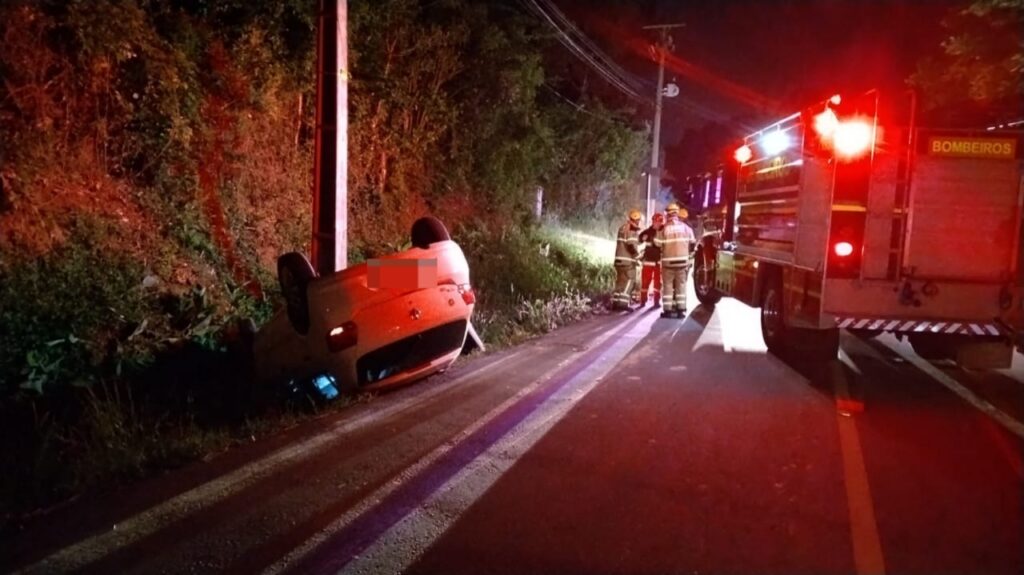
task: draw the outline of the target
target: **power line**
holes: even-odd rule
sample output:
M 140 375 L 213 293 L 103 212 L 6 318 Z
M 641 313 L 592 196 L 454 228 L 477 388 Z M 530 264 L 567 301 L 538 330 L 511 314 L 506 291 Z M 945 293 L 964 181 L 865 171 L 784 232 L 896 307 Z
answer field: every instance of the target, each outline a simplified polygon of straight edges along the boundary
M 594 56 L 600 60 L 609 69 L 628 84 L 635 90 L 643 87 L 646 83 L 624 69 L 608 56 L 575 25 L 551 0 L 540 0 L 557 19 L 583 44 L 587 47 Z
M 642 102 L 649 103 L 647 99 L 642 96 L 623 79 L 596 59 L 579 45 L 572 37 L 563 30 L 549 13 L 544 10 L 536 0 L 520 0 L 524 5 L 532 12 L 547 22 L 551 28 L 555 30 L 559 41 L 579 58 L 588 64 L 611 84 L 625 94 Z

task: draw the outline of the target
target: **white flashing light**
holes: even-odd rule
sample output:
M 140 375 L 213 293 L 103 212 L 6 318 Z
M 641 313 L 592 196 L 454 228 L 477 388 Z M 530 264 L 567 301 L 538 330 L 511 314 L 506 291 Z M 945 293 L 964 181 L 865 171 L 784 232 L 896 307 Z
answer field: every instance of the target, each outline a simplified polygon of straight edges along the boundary
M 742 145 L 735 150 L 734 157 L 739 164 L 743 164 L 750 160 L 752 156 L 752 151 L 748 145 Z
M 760 145 L 767 155 L 772 156 L 779 154 L 788 148 L 791 144 L 789 136 L 785 132 L 779 131 L 773 131 L 764 135 L 760 141 Z

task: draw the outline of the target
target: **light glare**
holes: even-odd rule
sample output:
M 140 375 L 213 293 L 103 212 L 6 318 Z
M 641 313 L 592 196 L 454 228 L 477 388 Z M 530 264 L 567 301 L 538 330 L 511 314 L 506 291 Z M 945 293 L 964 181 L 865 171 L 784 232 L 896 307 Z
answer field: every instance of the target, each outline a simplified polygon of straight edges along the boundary
M 743 145 L 735 150 L 734 154 L 734 158 L 741 164 L 745 163 L 750 160 L 752 156 L 752 152 L 749 146 Z
M 766 133 L 762 138 L 760 144 L 765 153 L 769 155 L 776 155 L 787 149 L 790 145 L 790 141 L 789 137 L 785 132 L 779 131 Z
M 834 148 L 838 154 L 850 157 L 858 155 L 863 153 L 869 149 L 872 143 L 872 128 L 866 122 L 860 121 L 851 121 L 847 122 L 842 122 L 837 125 L 834 134 Z

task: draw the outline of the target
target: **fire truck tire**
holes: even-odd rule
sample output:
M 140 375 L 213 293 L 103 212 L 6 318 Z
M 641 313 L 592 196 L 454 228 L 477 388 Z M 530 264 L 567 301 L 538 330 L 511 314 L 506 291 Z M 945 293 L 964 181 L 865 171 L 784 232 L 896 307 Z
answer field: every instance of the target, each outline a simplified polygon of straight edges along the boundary
M 781 274 L 774 274 L 767 277 L 761 302 L 761 320 L 762 334 L 769 351 L 777 355 L 798 353 L 803 357 L 817 361 L 828 361 L 836 358 L 839 348 L 839 329 L 819 329 L 797 328 L 787 325 L 782 297 L 783 293 Z
M 762 292 L 760 315 L 761 326 L 763 338 L 769 351 L 777 354 L 785 352 L 788 343 L 791 338 L 786 324 L 783 297 L 782 280 L 780 274 L 773 274 L 768 276 Z
M 708 265 L 705 249 L 698 249 L 695 254 L 693 269 L 693 276 L 695 293 L 699 301 L 705 306 L 712 307 L 721 300 L 722 294 L 715 289 L 714 284 L 714 268 Z
M 301 334 L 308 333 L 310 326 L 310 317 L 308 301 L 308 284 L 317 276 L 311 265 L 302 253 L 290 252 L 281 256 L 278 260 L 278 279 L 286 303 L 288 318 L 294 329 Z

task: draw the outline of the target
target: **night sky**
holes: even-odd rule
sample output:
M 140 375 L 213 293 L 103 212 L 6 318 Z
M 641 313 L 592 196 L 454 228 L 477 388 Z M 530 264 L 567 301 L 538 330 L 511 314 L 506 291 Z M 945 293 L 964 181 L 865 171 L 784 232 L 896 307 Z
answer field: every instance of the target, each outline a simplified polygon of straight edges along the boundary
M 664 135 L 666 145 L 679 138 L 684 128 L 733 117 L 764 118 L 791 111 L 837 92 L 861 91 L 873 88 L 906 89 L 905 80 L 922 56 L 937 53 L 945 35 L 940 23 L 951 7 L 966 5 L 956 1 L 748 0 L 649 0 L 645 2 L 554 0 L 608 55 L 649 83 L 653 99 L 656 68 L 641 52 L 654 35 L 642 29 L 642 25 L 683 22 L 687 27 L 674 31 L 675 54 L 690 72 L 668 71 L 666 78 L 676 77 L 686 101 L 672 102 L 666 107 Z M 779 112 L 768 110 L 773 103 Z

